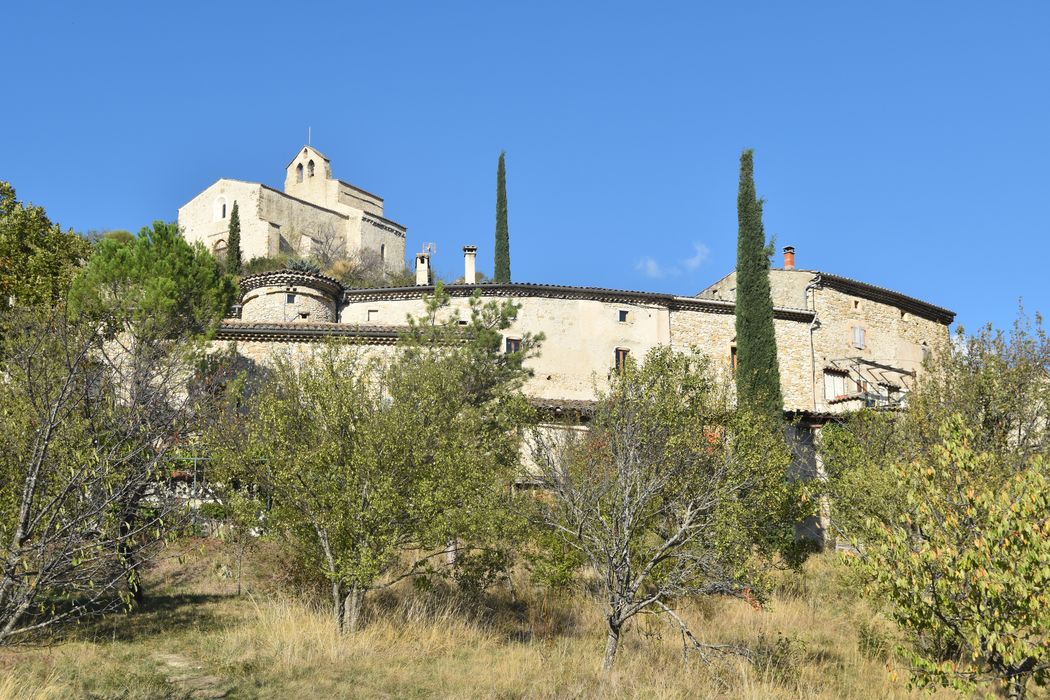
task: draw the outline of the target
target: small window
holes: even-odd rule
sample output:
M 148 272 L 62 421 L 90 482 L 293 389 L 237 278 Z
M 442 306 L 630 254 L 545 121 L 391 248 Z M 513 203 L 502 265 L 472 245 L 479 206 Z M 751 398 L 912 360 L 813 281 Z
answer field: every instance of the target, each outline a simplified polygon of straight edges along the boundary
M 296 180 L 299 184 L 303 182 L 303 166 L 301 163 L 296 166 Z
M 378 320 L 379 313 L 379 309 L 369 309 L 367 312 L 367 321 L 372 322 Z
M 615 369 L 619 372 L 624 372 L 629 354 L 629 349 L 617 348 L 614 355 L 615 361 Z
M 859 349 L 865 349 L 865 329 L 860 326 L 854 326 L 852 329 L 852 346 Z
M 922 356 L 922 361 L 925 362 L 929 359 L 931 355 L 931 351 L 926 342 L 923 342 L 921 346 Z
M 213 217 L 216 219 L 225 219 L 227 212 L 227 203 L 224 197 L 220 197 L 215 200 Z
M 315 167 L 314 160 L 309 160 L 307 167 L 307 177 L 314 177 Z
M 735 373 L 737 368 L 738 358 L 737 348 L 734 344 L 730 349 L 730 363 L 732 371 Z
M 296 295 L 293 293 L 289 293 L 286 297 L 286 304 L 294 304 L 296 300 Z
M 225 219 L 226 218 L 227 210 L 227 206 L 225 202 L 222 204 L 221 217 L 221 218 Z
M 628 310 L 618 310 L 618 319 L 620 323 L 626 323 L 628 320 Z
M 847 396 L 848 393 L 847 388 L 848 377 L 846 373 L 832 370 L 825 370 L 824 377 L 825 399 L 830 401 Z
M 381 244 L 380 249 L 380 257 L 382 261 L 385 261 L 385 244 Z
M 521 340 L 516 338 L 506 338 L 506 353 L 516 353 L 521 351 Z
M 859 301 L 855 300 L 853 302 L 853 306 L 854 310 L 858 310 L 859 308 Z

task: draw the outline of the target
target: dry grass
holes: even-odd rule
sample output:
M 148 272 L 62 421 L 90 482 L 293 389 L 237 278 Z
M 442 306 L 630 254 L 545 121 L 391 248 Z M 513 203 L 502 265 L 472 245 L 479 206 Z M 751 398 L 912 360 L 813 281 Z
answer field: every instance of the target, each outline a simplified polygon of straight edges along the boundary
M 517 585 L 471 605 L 443 595 L 405 592 L 372 601 L 368 626 L 355 636 L 339 636 L 325 611 L 296 599 L 276 597 L 268 589 L 270 560 L 255 569 L 248 597 L 231 596 L 232 582 L 216 577 L 223 554 L 215 543 L 181 560 L 163 565 L 157 574 L 168 586 L 156 588 L 149 609 L 78 629 L 63 642 L 47 647 L 27 647 L 0 651 L 0 698 L 179 698 L 225 694 L 240 698 L 418 697 L 495 698 L 684 698 L 707 697 L 762 698 L 872 698 L 921 697 L 908 691 L 903 672 L 893 659 L 892 627 L 854 598 L 838 567 L 829 561 L 813 560 L 803 576 L 785 575 L 769 610 L 757 611 L 738 601 L 706 601 L 685 611 L 704 641 L 747 645 L 760 653 L 754 666 L 734 659 L 710 667 L 694 659 L 683 663 L 681 639 L 673 629 L 654 617 L 637 621 L 628 632 L 616 670 L 607 676 L 598 669 L 604 640 L 599 608 L 583 594 L 550 597 Z M 174 672 L 162 659 L 179 658 L 199 668 L 188 674 Z

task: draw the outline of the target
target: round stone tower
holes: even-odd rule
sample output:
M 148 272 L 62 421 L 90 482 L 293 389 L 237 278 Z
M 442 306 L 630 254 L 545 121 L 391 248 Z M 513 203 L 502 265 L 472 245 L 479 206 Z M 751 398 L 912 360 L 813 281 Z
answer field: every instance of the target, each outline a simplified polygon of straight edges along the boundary
M 240 280 L 241 300 L 241 320 L 250 322 L 273 323 L 303 323 L 336 322 L 338 318 L 338 309 L 344 289 L 341 283 L 334 279 L 317 273 L 287 269 L 283 269 L 249 276 Z

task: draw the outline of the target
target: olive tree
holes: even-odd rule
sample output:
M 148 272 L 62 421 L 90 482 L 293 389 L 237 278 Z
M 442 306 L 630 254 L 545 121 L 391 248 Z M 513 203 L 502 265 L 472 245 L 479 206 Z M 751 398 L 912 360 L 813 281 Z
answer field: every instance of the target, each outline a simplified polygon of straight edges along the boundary
M 600 578 L 607 631 L 603 668 L 611 669 L 626 624 L 639 613 L 664 613 L 680 630 L 687 645 L 706 658 L 711 653 L 746 650 L 702 643 L 675 610 L 676 603 L 687 597 L 714 595 L 738 596 L 753 601 L 761 594 L 760 575 L 763 563 L 789 539 L 793 519 L 784 512 L 790 485 L 786 478 L 790 457 L 780 427 L 761 413 L 732 406 L 726 386 L 706 358 L 661 347 L 651 350 L 640 367 L 629 361 L 599 401 L 588 431 L 537 429 L 530 439 L 535 469 L 548 496 L 536 499 L 540 521 L 568 547 L 576 550 Z

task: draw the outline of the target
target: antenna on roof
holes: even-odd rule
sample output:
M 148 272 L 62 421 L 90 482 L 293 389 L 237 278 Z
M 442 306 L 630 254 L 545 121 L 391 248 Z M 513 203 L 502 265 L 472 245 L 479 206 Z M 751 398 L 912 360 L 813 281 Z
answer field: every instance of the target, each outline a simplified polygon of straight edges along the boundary
M 428 254 L 432 255 L 436 253 L 436 243 L 424 243 L 423 246 L 422 252 Z
M 311 132 L 311 127 L 308 126 L 308 145 L 312 145 L 311 140 L 312 135 Z

